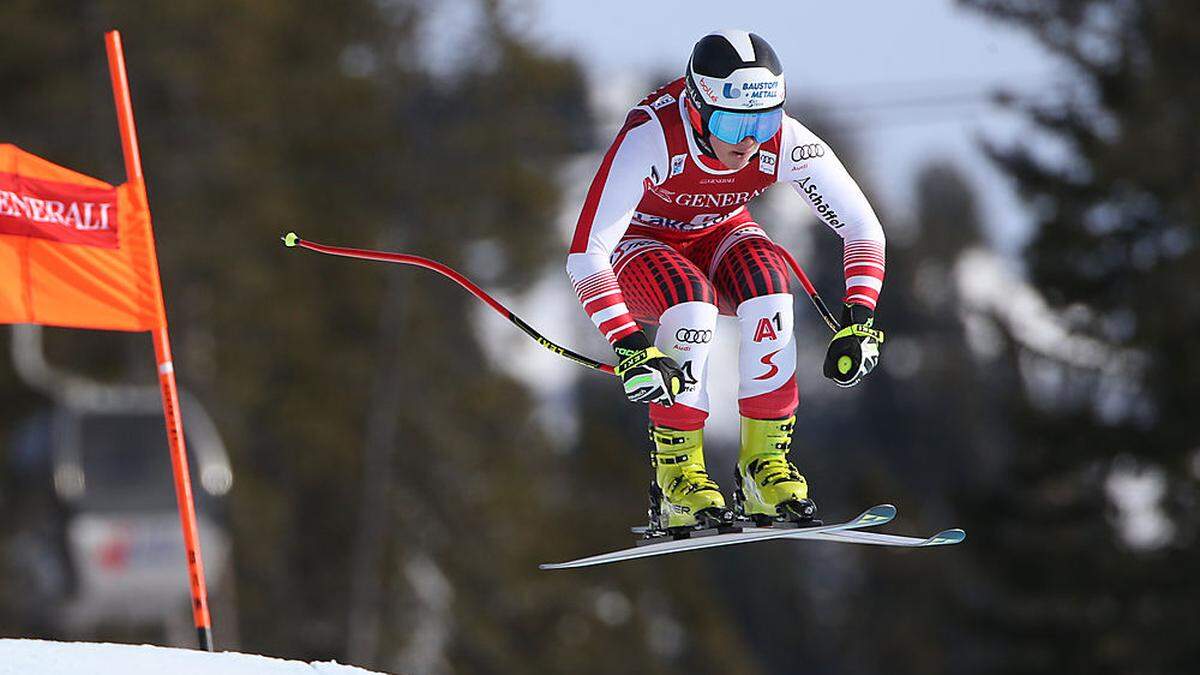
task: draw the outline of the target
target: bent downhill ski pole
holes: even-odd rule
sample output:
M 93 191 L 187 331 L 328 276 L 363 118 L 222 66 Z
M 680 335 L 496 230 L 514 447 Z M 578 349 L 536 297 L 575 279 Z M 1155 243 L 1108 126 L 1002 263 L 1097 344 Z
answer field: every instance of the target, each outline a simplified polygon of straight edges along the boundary
M 579 354 L 549 340 L 459 272 L 440 262 L 414 255 L 367 249 L 348 248 L 322 244 L 302 239 L 293 231 L 280 237 L 286 247 L 292 248 L 299 247 L 327 255 L 416 266 L 434 271 L 452 280 L 514 324 L 535 341 L 552 352 L 588 368 L 615 375 L 614 367 Z M 816 308 L 828 326 L 835 332 L 841 328 L 800 266 L 785 248 L 777 245 L 777 249 L 793 270 Z
M 551 351 L 574 362 L 592 369 L 615 375 L 614 367 L 579 354 L 550 341 L 502 304 L 457 271 L 437 261 L 413 255 L 366 249 L 349 248 L 326 245 L 302 239 L 293 231 L 280 237 L 287 247 L 299 247 L 327 255 L 416 266 L 434 271 L 452 280 L 511 322 L 539 344 Z

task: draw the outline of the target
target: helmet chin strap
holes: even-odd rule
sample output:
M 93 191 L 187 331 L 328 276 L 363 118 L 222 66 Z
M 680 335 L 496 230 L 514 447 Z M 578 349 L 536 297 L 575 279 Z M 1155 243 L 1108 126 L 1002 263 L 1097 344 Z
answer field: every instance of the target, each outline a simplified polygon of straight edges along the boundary
M 698 147 L 702 154 L 713 159 L 717 159 L 719 160 L 706 135 L 701 134 L 698 130 L 693 129 L 693 135 Z

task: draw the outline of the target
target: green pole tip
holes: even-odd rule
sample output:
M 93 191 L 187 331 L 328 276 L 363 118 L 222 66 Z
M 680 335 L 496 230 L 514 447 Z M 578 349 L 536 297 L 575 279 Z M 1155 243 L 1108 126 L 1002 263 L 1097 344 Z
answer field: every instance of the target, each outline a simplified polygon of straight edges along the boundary
M 295 247 L 297 244 L 300 238 L 295 232 L 289 232 L 284 235 L 281 238 L 286 247 Z

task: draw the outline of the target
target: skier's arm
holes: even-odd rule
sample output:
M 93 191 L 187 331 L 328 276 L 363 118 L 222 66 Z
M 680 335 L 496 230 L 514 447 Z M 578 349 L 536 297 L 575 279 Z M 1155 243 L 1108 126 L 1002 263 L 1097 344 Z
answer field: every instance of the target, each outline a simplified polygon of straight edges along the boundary
M 879 220 L 860 189 L 826 143 L 797 121 L 785 115 L 779 179 L 788 181 L 809 204 L 818 218 L 843 238 L 843 260 L 846 291 L 843 299 L 842 328 L 834 336 L 828 348 L 823 370 L 824 375 L 843 387 L 854 386 L 873 369 L 878 361 L 884 333 L 874 327 L 874 312 L 883 283 L 885 264 L 885 237 Z
M 611 265 L 611 254 L 628 227 L 632 215 L 652 176 L 664 176 L 667 151 L 656 121 L 642 109 L 633 109 L 604 157 L 589 189 L 577 223 L 566 265 L 567 271 L 586 313 L 611 345 L 641 331 L 626 306 Z
M 794 119 L 785 115 L 781 150 L 779 180 L 788 182 L 808 203 L 818 218 L 843 238 L 843 259 L 846 288 L 843 303 L 860 305 L 874 311 L 883 284 L 885 263 L 885 238 L 881 224 L 862 191 L 826 143 Z
M 676 363 L 652 345 L 627 308 L 611 265 L 611 254 L 628 227 L 631 217 L 649 182 L 666 175 L 667 149 L 656 120 L 644 110 L 634 109 L 605 155 L 588 191 L 575 231 L 566 267 L 584 310 L 621 358 L 615 370 L 622 379 L 626 394 L 630 401 L 671 405 L 682 384 L 682 375 Z

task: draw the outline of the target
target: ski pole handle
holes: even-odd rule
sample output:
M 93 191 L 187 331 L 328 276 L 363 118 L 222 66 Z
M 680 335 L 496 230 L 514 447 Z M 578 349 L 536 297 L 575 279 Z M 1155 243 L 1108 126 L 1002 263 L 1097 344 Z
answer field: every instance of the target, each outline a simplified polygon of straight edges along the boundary
M 519 328 L 536 342 L 552 352 L 588 368 L 615 375 L 614 367 L 582 355 L 552 342 L 459 272 L 440 262 L 414 255 L 367 249 L 348 248 L 322 244 L 302 239 L 292 231 L 280 237 L 288 248 L 299 247 L 324 254 L 355 259 L 410 265 L 434 271 L 455 282 Z

